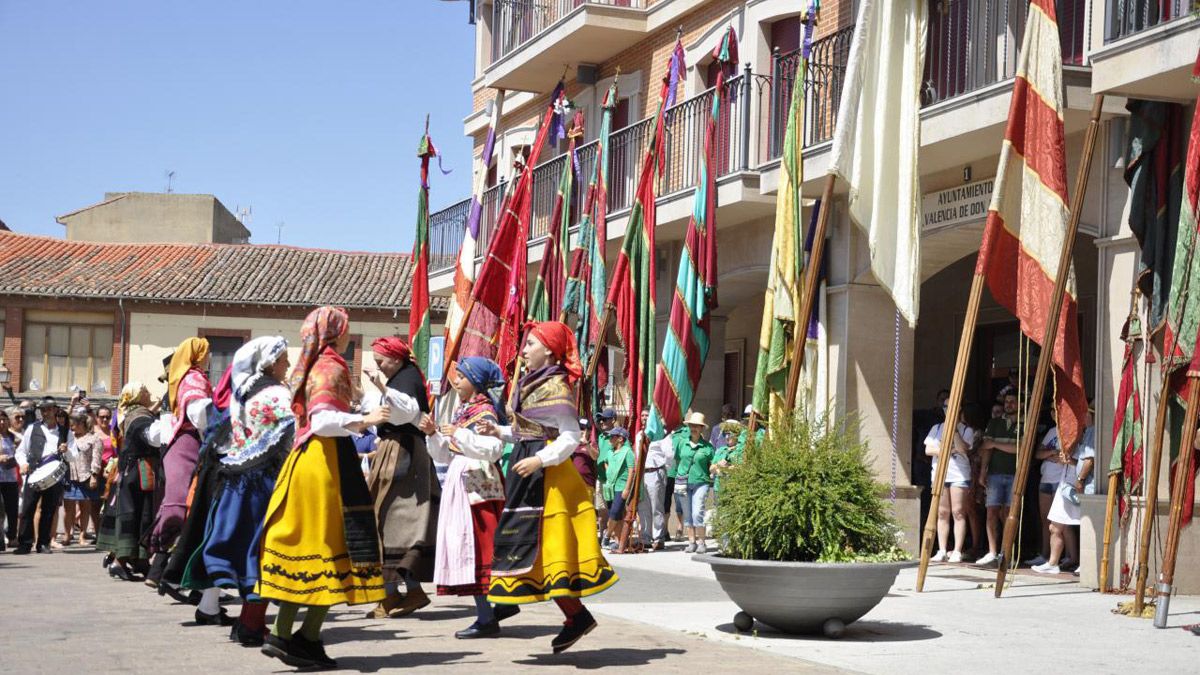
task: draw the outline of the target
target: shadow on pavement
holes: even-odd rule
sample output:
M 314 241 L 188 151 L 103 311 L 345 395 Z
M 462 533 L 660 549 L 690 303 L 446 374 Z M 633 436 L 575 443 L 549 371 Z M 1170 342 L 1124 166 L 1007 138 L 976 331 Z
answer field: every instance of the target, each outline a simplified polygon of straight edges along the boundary
M 631 666 L 648 665 L 652 662 L 664 659 L 671 655 L 686 654 L 686 650 L 675 648 L 670 649 L 658 648 L 639 649 L 625 648 L 609 648 L 584 651 L 569 651 L 562 654 L 543 653 L 531 655 L 529 659 L 512 661 L 516 664 L 539 666 L 572 666 L 581 670 L 597 669 L 614 666 Z
M 556 635 L 561 630 L 561 626 L 543 625 L 502 625 L 501 638 L 518 639 L 532 639 Z
M 473 607 L 448 607 L 444 609 L 435 609 L 425 608 L 417 611 L 405 618 L 423 621 L 438 621 L 456 619 L 463 619 L 475 616 L 476 612 Z
M 332 644 L 380 639 L 385 640 L 405 640 L 413 638 L 397 626 L 388 625 L 387 628 L 396 630 L 365 630 L 366 628 L 383 625 L 374 623 L 358 626 L 331 626 L 327 624 L 322 628 L 321 639 L 327 644 Z
M 857 621 L 846 627 L 844 635 L 836 641 L 843 642 L 902 642 L 928 640 L 942 637 L 943 634 L 924 625 L 882 621 Z M 800 641 L 829 641 L 822 635 L 796 635 L 779 632 L 756 621 L 757 636 Z M 715 627 L 719 631 L 733 635 L 752 636 L 756 633 L 738 631 L 731 622 Z
M 427 652 L 406 653 L 402 652 L 387 656 L 353 656 L 339 657 L 334 655 L 338 663 L 338 670 L 347 670 L 361 672 L 377 672 L 382 669 L 409 668 L 444 665 L 461 661 L 466 657 L 480 656 L 482 652 L 441 652 L 437 653 Z

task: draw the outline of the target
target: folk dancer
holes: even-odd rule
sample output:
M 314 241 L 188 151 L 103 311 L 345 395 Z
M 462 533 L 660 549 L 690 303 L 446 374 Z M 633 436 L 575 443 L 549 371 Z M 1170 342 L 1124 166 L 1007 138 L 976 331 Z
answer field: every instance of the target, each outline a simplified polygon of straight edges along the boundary
M 157 490 L 162 495 L 154 525 L 147 539 L 147 548 L 152 556 L 151 568 L 145 584 L 156 589 L 165 570 L 169 553 L 184 523 L 192 476 L 197 464 L 201 445 L 200 430 L 206 429 L 207 415 L 213 394 L 206 372 L 210 363 L 209 344 L 204 338 L 186 338 L 174 351 L 167 371 L 168 383 L 168 401 L 171 412 L 171 427 L 162 459 L 162 483 Z
M 278 336 L 263 336 L 250 341 L 235 352 L 231 369 L 231 396 L 229 408 L 232 441 L 228 453 L 220 458 L 217 470 L 220 478 L 203 545 L 185 575 L 195 581 L 201 568 L 207 576 L 206 583 L 219 588 L 237 589 L 243 601 L 241 613 L 232 626 L 230 638 L 245 646 L 263 646 L 267 604 L 255 590 L 259 577 L 261 543 L 264 519 L 277 477 L 295 438 L 295 417 L 291 409 L 292 395 L 284 382 L 289 364 L 286 339 Z
M 53 534 L 53 522 L 63 494 L 62 481 L 40 490 L 28 480 L 31 472 L 56 460 L 63 460 L 74 441 L 73 433 L 67 428 L 57 424 L 59 409 L 53 397 L 47 396 L 40 402 L 41 420 L 26 427 L 20 444 L 16 450 L 15 458 L 26 481 L 22 493 L 22 509 L 21 522 L 15 554 L 28 554 L 33 550 L 35 542 L 35 518 L 40 505 L 40 517 L 36 519 L 36 549 L 38 553 L 50 553 Z
M 582 373 L 572 329 L 559 322 L 544 322 L 531 325 L 521 352 L 528 370 L 519 380 L 509 415 L 513 426 L 501 426 L 482 420 L 477 426 L 479 433 L 514 441 L 511 470 L 506 479 L 506 503 L 497 529 L 489 601 L 510 606 L 553 599 L 567 618 L 563 628 L 550 644 L 555 653 L 563 652 L 596 627 L 596 621 L 579 600 L 610 588 L 619 578 L 600 551 L 596 530 L 595 510 L 586 486 L 568 459 L 580 441 L 574 387 Z
M 434 579 L 439 595 L 472 596 L 476 606 L 476 621 L 469 627 L 454 634 L 457 639 L 471 639 L 497 636 L 500 631 L 498 613 L 487 600 L 493 562 L 494 538 L 505 500 L 504 485 L 497 462 L 503 453 L 503 443 L 497 438 L 477 433 L 480 423 L 501 424 L 507 422 L 502 400 L 505 378 L 502 370 L 494 361 L 481 357 L 465 357 L 457 363 L 455 376 L 451 381 L 461 402 L 449 423 L 436 428 L 430 416 L 423 417 L 422 428 L 429 436 L 429 450 L 434 459 L 449 466 L 442 494 L 438 524 Z M 515 614 L 519 609 L 515 604 L 503 607 L 503 618 Z
M 263 653 L 294 667 L 335 667 L 337 662 L 327 656 L 319 633 L 331 605 L 345 603 L 353 605 L 378 602 L 385 596 L 378 534 L 369 491 L 350 435 L 388 420 L 388 410 L 379 408 L 365 415 L 350 412 L 353 390 L 349 368 L 341 355 L 349 344 L 348 315 L 340 308 L 325 306 L 310 312 L 301 330 L 301 353 L 289 379 L 297 425 L 296 444 L 280 471 L 267 507 L 262 539 L 260 577 L 255 591 L 264 599 L 280 603 L 272 632 L 264 638 Z M 300 608 L 308 608 L 300 631 L 292 631 Z
M 425 443 L 425 435 L 416 426 L 422 415 L 430 411 L 424 375 L 412 360 L 410 347 L 399 337 L 383 337 L 372 342 L 372 353 L 378 369 L 369 375 L 375 391 L 364 394 L 364 409 L 382 408 L 387 410 L 387 419 L 373 430 L 378 439 L 367 480 L 377 518 L 387 595 L 367 616 L 373 618 L 402 617 L 428 605 L 430 600 L 419 584 L 432 581 L 440 486 Z M 398 592 L 401 580 L 405 586 L 405 594 Z
M 161 480 L 160 454 L 159 449 L 167 429 L 156 420 L 149 390 L 139 381 L 130 381 L 120 391 L 118 410 L 121 447 L 117 459 L 116 478 L 102 511 L 97 548 L 108 552 L 112 558 L 108 567 L 111 576 L 128 581 L 134 581 L 134 574 L 144 574 L 148 572 L 149 554 L 144 545 L 145 538 L 152 528 L 155 516 L 156 487 Z

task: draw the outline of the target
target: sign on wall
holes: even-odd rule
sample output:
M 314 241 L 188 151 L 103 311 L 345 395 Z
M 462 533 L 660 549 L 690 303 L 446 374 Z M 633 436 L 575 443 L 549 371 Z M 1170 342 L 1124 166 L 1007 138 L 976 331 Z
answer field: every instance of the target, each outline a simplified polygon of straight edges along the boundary
M 985 219 L 991 199 L 994 186 L 994 177 L 926 194 L 922 201 L 923 231 L 929 232 Z
M 430 338 L 429 351 L 429 360 L 428 371 L 426 374 L 428 380 L 434 385 L 439 384 L 444 370 L 445 342 L 445 336 L 433 336 Z

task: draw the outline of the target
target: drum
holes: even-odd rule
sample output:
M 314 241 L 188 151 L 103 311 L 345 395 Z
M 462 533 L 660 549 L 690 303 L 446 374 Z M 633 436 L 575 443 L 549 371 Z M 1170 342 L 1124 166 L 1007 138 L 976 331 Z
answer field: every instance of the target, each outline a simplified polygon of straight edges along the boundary
M 37 491 L 43 491 L 53 487 L 61 482 L 68 472 L 68 465 L 64 462 L 60 460 L 50 460 L 39 467 L 29 475 L 28 482 L 31 488 Z

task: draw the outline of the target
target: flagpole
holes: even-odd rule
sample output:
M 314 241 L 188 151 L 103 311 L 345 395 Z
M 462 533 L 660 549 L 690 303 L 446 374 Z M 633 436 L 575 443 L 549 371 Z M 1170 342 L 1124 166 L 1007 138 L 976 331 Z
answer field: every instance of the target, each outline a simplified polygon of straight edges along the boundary
M 1103 538 L 1103 547 L 1099 575 L 1099 592 L 1108 593 L 1111 589 L 1108 579 L 1110 563 L 1111 540 L 1119 486 L 1119 472 L 1113 471 L 1109 476 L 1108 491 L 1107 495 L 1105 524 Z
M 638 434 L 638 439 L 641 447 L 639 452 L 635 453 L 636 459 L 633 476 L 629 479 L 630 485 L 630 497 L 626 503 L 625 513 L 618 539 L 617 553 L 629 553 L 627 546 L 629 536 L 632 530 L 633 524 L 638 512 L 641 491 L 644 480 L 644 473 L 646 460 L 648 453 L 648 439 L 644 431 Z M 646 542 L 641 541 L 644 552 L 646 546 Z M 643 522 L 642 527 L 648 527 Z
M 606 303 L 604 311 L 601 318 L 600 327 L 598 334 L 598 344 L 594 348 L 588 363 L 585 375 L 585 379 L 590 381 L 595 376 L 598 366 L 600 349 L 600 345 L 605 341 L 612 319 L 613 307 L 612 303 Z
M 1159 582 L 1156 586 L 1157 602 L 1153 624 L 1157 628 L 1166 628 L 1170 601 L 1172 592 L 1174 571 L 1176 566 L 1184 505 L 1187 498 L 1187 481 L 1195 478 L 1188 469 L 1193 461 L 1195 440 L 1197 431 L 1197 420 L 1200 415 L 1200 376 L 1188 376 L 1189 389 L 1182 437 L 1178 454 L 1170 504 L 1170 516 L 1166 539 L 1166 547 L 1160 569 Z
M 798 322 L 794 329 L 794 345 L 788 380 L 785 410 L 792 411 L 795 407 L 801 372 L 803 367 L 809 326 L 815 302 L 821 265 L 825 244 L 826 234 L 836 180 L 836 175 L 831 173 L 826 176 L 826 181 L 823 189 L 811 251 L 805 271 L 804 294 Z M 752 418 L 752 424 L 756 421 Z
M 947 402 L 946 416 L 943 423 L 937 470 L 931 485 L 931 503 L 921 542 L 916 590 L 922 593 L 930 559 L 931 548 L 936 528 L 940 501 L 949 464 L 950 450 L 953 446 L 953 434 L 946 433 L 947 425 L 956 433 L 961 407 L 974 336 L 981 304 L 985 275 L 976 273 L 973 277 L 966 313 L 964 320 L 950 393 Z
M 1143 522 L 1138 550 L 1137 573 L 1134 604 L 1134 616 L 1140 616 L 1144 608 L 1146 584 L 1148 575 L 1148 560 L 1156 511 L 1163 444 L 1171 393 L 1168 373 L 1164 373 L 1159 398 L 1154 439 L 1149 460 L 1149 471 L 1146 475 L 1147 482 L 1143 499 Z M 1169 357 L 1169 351 L 1164 350 L 1164 358 Z
M 1102 94 L 1094 96 L 1089 122 L 1085 135 L 1082 159 L 1077 174 L 1067 227 L 1056 274 L 1055 287 L 1049 306 L 1050 311 L 1046 325 L 1032 390 L 1017 454 L 1017 466 L 998 564 L 994 595 L 997 599 L 1002 595 L 1008 562 L 1017 532 L 1027 476 L 1033 453 L 1033 445 L 1037 435 L 1030 430 L 1036 430 L 1054 351 L 1055 340 L 1063 313 L 1062 304 L 1071 270 L 1071 259 L 1086 192 L 1087 183 L 1095 147 L 1104 98 Z

